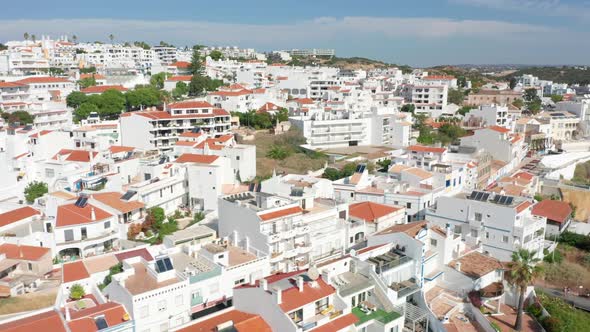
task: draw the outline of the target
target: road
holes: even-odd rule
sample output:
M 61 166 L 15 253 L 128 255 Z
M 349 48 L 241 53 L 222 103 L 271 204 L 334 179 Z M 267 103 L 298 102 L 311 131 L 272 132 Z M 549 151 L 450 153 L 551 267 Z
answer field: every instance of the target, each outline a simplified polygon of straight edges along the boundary
M 590 298 L 580 297 L 576 295 L 570 294 L 566 296 L 562 290 L 553 289 L 540 286 L 535 286 L 535 289 L 538 289 L 551 296 L 559 298 L 572 305 L 577 308 L 590 312 Z

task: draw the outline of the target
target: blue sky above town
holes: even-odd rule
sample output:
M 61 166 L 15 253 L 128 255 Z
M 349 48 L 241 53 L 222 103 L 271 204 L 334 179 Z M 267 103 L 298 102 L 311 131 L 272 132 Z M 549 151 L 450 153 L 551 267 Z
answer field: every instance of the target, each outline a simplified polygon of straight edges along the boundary
M 0 4 L 0 41 L 22 39 L 23 33 L 55 36 L 76 34 L 81 41 L 108 40 L 107 36 L 112 33 L 118 42 L 139 40 L 156 43 L 162 40 L 180 46 L 197 44 L 251 47 L 261 51 L 296 48 L 335 48 L 338 55 L 370 57 L 394 63 L 424 66 L 443 64 L 590 64 L 590 0 L 463 0 L 369 1 L 328 0 L 270 1 L 264 0 L 242 1 L 207 1 L 185 0 L 153 1 L 118 0 L 86 1 L 57 0 L 53 2 L 30 0 Z

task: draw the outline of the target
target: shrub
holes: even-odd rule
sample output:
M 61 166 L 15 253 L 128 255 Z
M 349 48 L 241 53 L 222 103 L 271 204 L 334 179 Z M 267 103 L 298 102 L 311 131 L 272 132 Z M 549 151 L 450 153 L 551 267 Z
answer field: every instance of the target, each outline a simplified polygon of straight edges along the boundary
M 538 303 L 534 303 L 530 305 L 529 305 L 526 310 L 528 312 L 534 316 L 538 318 L 541 316 L 542 312 L 542 308 L 540 304 Z
M 559 241 L 560 243 L 569 245 L 585 251 L 590 251 L 590 235 L 583 235 L 571 232 L 566 231 L 559 236 Z
M 272 159 L 279 160 L 283 160 L 289 156 L 289 151 L 285 148 L 277 145 L 273 145 L 267 154 L 267 157 Z
M 499 332 L 501 332 L 501 328 L 500 327 L 497 323 L 492 321 L 493 322 L 490 322 L 491 327 L 496 331 Z
M 472 291 L 468 293 L 468 296 L 471 302 L 474 306 L 478 308 L 482 308 L 483 307 L 483 303 L 481 299 L 479 291 Z
M 33 181 L 27 185 L 24 191 L 26 201 L 29 203 L 33 203 L 35 199 L 41 197 L 48 192 L 48 188 L 47 184 L 43 182 Z
M 563 256 L 560 251 L 559 252 L 556 248 L 553 253 L 551 253 L 547 252 L 545 255 L 543 260 L 546 262 L 551 264 L 554 263 L 560 264 L 563 260 Z
M 78 300 L 82 298 L 86 295 L 84 288 L 79 284 L 74 284 L 70 289 L 70 298 L 74 300 Z
M 173 219 L 178 219 L 183 218 L 183 215 L 181 211 L 180 210 L 176 210 L 173 215 Z
M 541 321 L 541 324 L 545 330 L 549 332 L 560 331 L 561 327 L 561 322 L 558 318 L 550 316 L 548 316 Z

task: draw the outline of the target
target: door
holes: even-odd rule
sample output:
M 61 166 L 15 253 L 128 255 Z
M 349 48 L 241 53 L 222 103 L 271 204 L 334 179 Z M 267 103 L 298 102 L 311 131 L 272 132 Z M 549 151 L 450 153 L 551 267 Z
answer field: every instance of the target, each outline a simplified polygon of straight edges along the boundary
M 87 238 L 87 231 L 86 227 L 82 227 L 81 230 L 81 236 L 82 240 L 88 239 Z

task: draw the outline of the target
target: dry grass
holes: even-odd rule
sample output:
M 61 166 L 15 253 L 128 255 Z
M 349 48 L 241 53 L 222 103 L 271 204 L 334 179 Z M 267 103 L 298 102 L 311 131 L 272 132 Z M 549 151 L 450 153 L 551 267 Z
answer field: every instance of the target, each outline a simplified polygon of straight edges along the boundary
M 40 294 L 30 293 L 32 294 L 27 294 L 16 297 L 12 297 L 3 299 L 0 299 L 0 315 L 12 314 L 20 312 L 23 312 L 45 308 L 54 305 L 57 294 L 56 293 L 46 294 Z
M 270 176 L 275 168 L 278 173 L 288 173 L 305 174 L 310 170 L 317 170 L 323 168 L 327 160 L 326 156 L 320 156 L 312 157 L 304 153 L 298 147 L 299 144 L 303 144 L 305 141 L 302 137 L 300 132 L 296 129 L 292 129 L 288 132 L 281 135 L 274 135 L 262 132 L 257 133 L 253 142 L 256 146 L 257 166 L 257 176 L 264 178 Z M 289 156 L 283 160 L 276 160 L 266 157 L 269 151 L 273 145 L 284 147 L 290 151 Z M 248 141 L 243 144 L 250 144 Z
M 561 190 L 563 195 L 563 201 L 573 204 L 576 208 L 574 219 L 580 221 L 585 222 L 589 219 L 590 215 L 590 192 L 583 190 L 566 189 L 562 188 Z
M 545 280 L 541 282 L 560 289 L 566 286 L 576 290 L 581 284 L 586 288 L 590 288 L 590 265 L 589 267 L 584 258 L 589 254 L 574 247 L 564 246 L 560 244 L 557 249 L 562 254 L 564 259 L 561 263 L 544 264 Z

